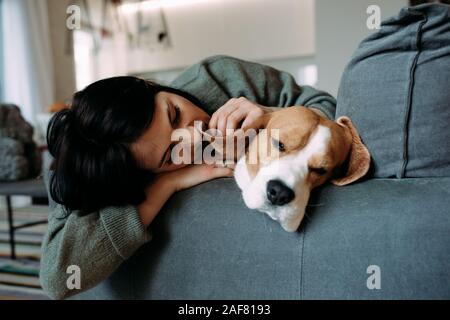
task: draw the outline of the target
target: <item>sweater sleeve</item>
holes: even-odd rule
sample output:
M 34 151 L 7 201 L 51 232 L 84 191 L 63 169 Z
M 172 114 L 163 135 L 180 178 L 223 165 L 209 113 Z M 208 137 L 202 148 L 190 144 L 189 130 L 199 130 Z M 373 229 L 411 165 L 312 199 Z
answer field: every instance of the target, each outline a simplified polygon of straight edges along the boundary
M 224 55 L 220 55 L 207 58 L 188 68 L 172 82 L 171 86 L 188 92 L 204 103 L 204 108 L 207 113 L 211 114 L 224 104 L 231 98 L 243 96 L 264 106 L 275 107 L 304 106 L 319 109 L 329 118 L 333 120 L 335 115 L 336 101 L 330 94 L 317 90 L 312 87 L 298 85 L 292 75 L 266 65 L 247 61 Z
M 42 245 L 42 254 L 40 276 L 40 282 L 45 292 L 53 299 L 63 299 L 93 287 L 109 276 L 123 261 L 129 257 L 142 245 L 150 240 L 151 236 L 149 232 L 141 222 L 136 207 L 131 206 L 119 207 L 109 207 L 97 212 L 82 216 L 76 211 L 67 216 L 61 205 L 56 205 L 51 211 L 49 217 L 49 226 Z M 71 274 L 67 272 L 67 268 L 73 265 L 79 267 L 81 278 L 81 289 L 68 289 L 67 280 Z

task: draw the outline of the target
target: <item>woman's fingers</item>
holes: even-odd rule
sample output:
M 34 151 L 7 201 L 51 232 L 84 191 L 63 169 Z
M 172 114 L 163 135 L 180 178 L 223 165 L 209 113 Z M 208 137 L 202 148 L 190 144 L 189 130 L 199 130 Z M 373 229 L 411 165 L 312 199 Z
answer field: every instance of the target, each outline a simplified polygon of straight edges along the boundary
M 226 130 L 225 132 L 227 120 L 227 115 L 223 115 L 219 117 L 218 121 L 217 128 L 222 135 L 225 136 L 226 134 Z
M 237 129 L 240 122 L 244 119 L 245 119 L 248 114 L 248 110 L 245 106 L 241 106 L 243 107 L 238 108 L 227 117 L 226 122 L 226 129 Z
M 192 165 L 197 168 L 195 168 L 191 179 L 189 179 L 188 187 L 189 187 L 208 181 L 218 178 L 225 177 L 231 177 L 233 174 L 233 170 L 229 168 L 223 167 L 216 167 L 211 165 L 205 164 L 201 164 L 199 165 Z
M 220 126 L 222 121 L 223 123 L 223 118 L 225 118 L 236 109 L 238 108 L 237 99 L 233 98 L 229 100 L 212 115 L 209 124 L 209 128 L 219 129 L 219 124 Z
M 217 127 L 218 113 L 219 110 L 217 110 L 217 111 L 213 113 L 208 124 L 208 127 L 211 129 L 215 129 Z
M 254 110 L 254 111 L 249 113 L 243 122 L 241 126 L 243 128 L 252 128 L 252 123 L 253 123 L 261 116 L 265 113 L 264 110 L 260 109 L 258 110 Z
M 234 172 L 232 168 L 226 167 L 215 167 L 214 170 L 213 174 L 213 178 L 225 177 L 229 177 L 233 176 L 233 172 Z
M 221 177 L 228 177 L 233 175 L 233 171 L 231 168 L 225 167 L 220 167 L 212 165 L 206 164 L 202 164 L 200 165 L 195 165 L 200 172 L 198 176 L 200 177 L 199 182 L 199 183 L 202 182 Z
M 240 127 L 251 127 L 251 124 L 260 116 L 267 112 L 263 107 L 243 97 L 238 98 L 232 98 L 223 106 L 218 109 L 212 116 L 209 123 L 209 128 L 220 130 L 221 134 L 226 136 L 226 129 L 237 129 Z
M 238 99 L 230 99 L 229 102 L 214 113 L 210 122 L 209 127 L 219 129 L 222 135 L 226 135 L 226 129 L 237 129 L 238 125 L 245 117 L 248 113 L 250 108 L 247 104 L 248 100 L 240 98 Z
M 240 107 L 234 100 L 227 105 L 222 109 L 218 116 L 217 127 L 217 129 L 223 134 L 221 135 L 226 135 L 227 122 L 230 115 L 234 113 L 237 110 L 241 109 L 241 105 Z

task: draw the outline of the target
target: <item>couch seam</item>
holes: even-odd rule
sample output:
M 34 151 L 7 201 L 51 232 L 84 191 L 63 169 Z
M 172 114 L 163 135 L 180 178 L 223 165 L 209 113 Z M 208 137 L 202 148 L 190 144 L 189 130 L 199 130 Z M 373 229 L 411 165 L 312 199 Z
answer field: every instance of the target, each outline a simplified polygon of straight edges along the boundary
M 415 45 L 417 52 L 415 55 L 410 68 L 409 81 L 408 91 L 404 121 L 403 130 L 403 145 L 402 164 L 400 169 L 397 174 L 397 178 L 404 178 L 405 176 L 406 167 L 408 163 L 408 156 L 409 128 L 410 117 L 412 106 L 412 101 L 413 91 L 415 79 L 415 72 L 421 51 L 422 30 L 423 26 L 427 21 L 427 16 L 415 11 L 410 12 L 417 15 L 422 15 L 424 19 L 420 22 L 418 27 L 415 41 Z
M 301 239 L 302 240 L 300 258 L 300 300 L 304 300 L 304 289 L 305 291 L 304 284 L 305 280 L 304 279 L 304 255 L 306 236 L 306 231 L 307 225 L 305 224 Z

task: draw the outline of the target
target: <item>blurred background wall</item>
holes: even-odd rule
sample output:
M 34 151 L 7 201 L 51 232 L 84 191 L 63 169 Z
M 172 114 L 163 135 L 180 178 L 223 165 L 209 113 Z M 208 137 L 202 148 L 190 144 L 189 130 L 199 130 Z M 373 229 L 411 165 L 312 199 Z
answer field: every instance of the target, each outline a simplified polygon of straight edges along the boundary
M 28 118 L 33 123 L 45 122 L 48 104 L 67 101 L 75 91 L 98 79 L 117 75 L 130 74 L 152 79 L 166 84 L 173 80 L 184 68 L 211 54 L 227 54 L 266 64 L 291 73 L 300 84 L 311 84 L 336 95 L 341 74 L 352 53 L 362 39 L 377 30 L 371 30 L 365 25 L 368 18 L 367 8 L 372 5 L 379 5 L 382 20 L 398 13 L 400 8 L 409 4 L 406 0 L 185 0 L 0 0 L 0 3 L 20 3 L 24 9 L 39 2 L 47 9 L 48 34 L 42 36 L 49 42 L 48 66 L 35 67 L 51 84 L 51 96 L 50 103 L 40 103 L 32 109 L 40 115 Z M 80 29 L 69 30 L 66 23 L 72 12 L 67 10 L 72 4 L 80 8 L 81 18 Z M 3 36 L 12 33 L 8 39 L 20 38 L 19 30 L 9 30 L 3 18 Z M 31 88 L 37 83 L 25 78 L 23 82 Z M 3 47 L 11 47 L 4 38 Z M 10 62 L 6 59 L 0 59 L 7 66 Z M 45 43 L 27 44 L 32 47 Z M 2 86 L 10 79 L 3 79 Z M 22 101 L 9 101 L 20 104 Z M 35 63 L 31 61 L 24 61 L 29 64 Z
M 376 30 L 369 30 L 366 25 L 368 5 L 378 5 L 381 10 L 381 20 L 397 14 L 401 7 L 407 5 L 408 0 L 294 0 L 290 1 L 270 0 L 247 0 L 235 1 L 230 14 L 213 7 L 222 1 L 210 0 L 180 0 L 171 4 L 176 5 L 183 1 L 184 11 L 171 9 L 166 10 L 167 35 L 173 39 L 171 32 L 180 32 L 180 23 L 172 25 L 183 18 L 183 23 L 200 23 L 198 18 L 202 15 L 223 13 L 224 19 L 202 18 L 201 23 L 214 25 L 213 36 L 217 37 L 217 30 L 222 28 L 228 42 L 218 48 L 218 42 L 210 40 L 200 45 L 211 48 L 203 51 L 213 54 L 224 53 L 267 64 L 291 73 L 300 84 L 311 84 L 336 95 L 341 74 L 352 53 L 362 39 Z M 113 32 L 115 36 L 109 37 L 94 36 L 95 32 L 102 32 L 103 0 L 91 0 L 83 1 L 79 4 L 83 12 L 83 3 L 88 5 L 91 22 L 98 31 L 89 30 L 88 22 L 83 23 L 82 30 L 72 33 L 61 27 L 67 17 L 66 10 L 71 1 L 61 0 L 48 0 L 52 48 L 54 63 L 55 100 L 62 100 L 70 98 L 71 93 L 100 78 L 126 73 L 153 79 L 160 82 L 169 83 L 186 67 L 204 57 L 186 53 L 186 60 L 178 59 L 174 64 L 162 60 L 164 55 L 169 56 L 170 49 L 161 48 L 160 53 L 155 53 L 159 48 L 151 48 L 151 44 L 146 48 L 137 50 L 126 44 L 128 40 L 112 22 L 105 24 L 108 29 L 102 33 Z M 297 27 L 309 29 L 289 32 L 286 26 L 296 25 L 286 19 L 286 12 L 295 8 L 295 3 L 308 4 L 303 6 L 297 4 L 297 10 L 311 10 L 312 19 Z M 269 38 L 261 26 L 267 29 L 281 30 L 278 43 L 267 41 L 263 47 L 260 42 L 248 43 L 246 49 L 238 50 L 239 42 L 252 37 L 259 40 Z M 253 9 L 259 9 L 261 22 L 246 21 L 245 14 Z M 189 32 L 197 29 L 191 25 L 185 30 L 187 39 L 196 39 Z M 293 48 L 290 55 L 286 47 L 297 44 L 298 55 Z M 304 13 L 298 12 L 289 17 L 304 19 Z M 189 53 L 190 48 L 182 44 L 178 49 Z M 285 9 L 273 10 L 274 6 L 286 6 Z M 262 3 L 266 3 L 266 9 L 260 7 Z M 191 40 L 192 47 L 199 45 Z M 242 37 L 242 30 L 248 33 Z M 280 52 L 278 58 L 273 52 Z M 193 6 L 194 10 L 190 10 L 188 6 Z M 258 48 L 252 51 L 252 45 Z M 304 41 L 311 35 L 311 40 Z M 179 51 L 178 56 L 184 56 Z M 236 43 L 231 39 L 237 39 Z
M 299 84 L 309 84 L 336 95 L 341 75 L 354 50 L 364 37 L 376 31 L 367 27 L 368 7 L 374 5 L 380 8 L 381 21 L 398 13 L 401 8 L 409 4 L 407 0 L 155 0 L 0 0 L 0 102 L 15 103 L 20 107 L 25 118 L 35 126 L 36 140 L 40 146 L 45 147 L 45 131 L 52 112 L 68 103 L 74 92 L 101 78 L 119 75 L 129 74 L 152 79 L 167 85 L 188 66 L 212 54 L 226 54 L 270 65 L 293 75 Z M 429 0 L 412 0 L 415 4 Z
M 401 8 L 408 5 L 408 1 L 404 0 L 341 0 L 337 1 L 329 0 L 316 0 L 316 41 L 317 45 L 316 49 L 315 62 L 318 67 L 318 86 L 336 96 L 342 72 L 351 56 L 363 38 L 378 30 L 371 30 L 366 27 L 366 21 L 368 17 L 366 13 L 367 8 L 372 5 L 378 5 L 381 11 L 381 20 L 383 20 L 397 14 Z
M 47 0 L 49 24 L 50 28 L 51 48 L 54 67 L 53 69 L 54 89 L 54 101 L 63 101 L 71 96 L 74 92 L 76 88 L 75 79 L 75 70 L 73 48 L 73 40 L 72 33 L 68 32 L 66 26 L 66 11 L 70 2 L 65 0 Z

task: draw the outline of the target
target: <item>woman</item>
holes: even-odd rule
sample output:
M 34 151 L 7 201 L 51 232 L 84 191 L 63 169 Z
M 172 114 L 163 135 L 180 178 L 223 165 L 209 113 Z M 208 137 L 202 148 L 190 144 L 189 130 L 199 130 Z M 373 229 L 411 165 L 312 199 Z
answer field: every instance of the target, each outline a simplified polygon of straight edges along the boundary
M 179 129 L 193 130 L 193 122 L 197 120 L 208 123 L 208 127 L 222 130 L 249 127 L 256 118 L 279 107 L 301 105 L 312 108 L 322 116 L 334 119 L 335 101 L 330 95 L 307 86 L 299 87 L 291 75 L 263 65 L 225 56 L 215 56 L 206 59 L 186 70 L 168 87 L 133 77 L 120 77 L 107 79 L 96 82 L 74 95 L 71 109 L 62 111 L 55 115 L 49 124 L 48 137 L 49 150 L 54 158 L 49 186 L 51 198 L 59 204 L 50 213 L 48 230 L 42 246 L 41 284 L 49 296 L 55 298 L 64 298 L 94 286 L 106 278 L 126 259 L 151 238 L 148 227 L 170 196 L 175 192 L 218 177 L 228 177 L 232 175 L 231 168 L 217 168 L 206 164 L 192 165 L 171 163 L 170 151 L 175 144 L 171 139 L 173 131 Z M 67 281 L 70 276 L 67 271 L 70 266 L 77 266 L 81 273 L 81 286 L 68 286 Z

